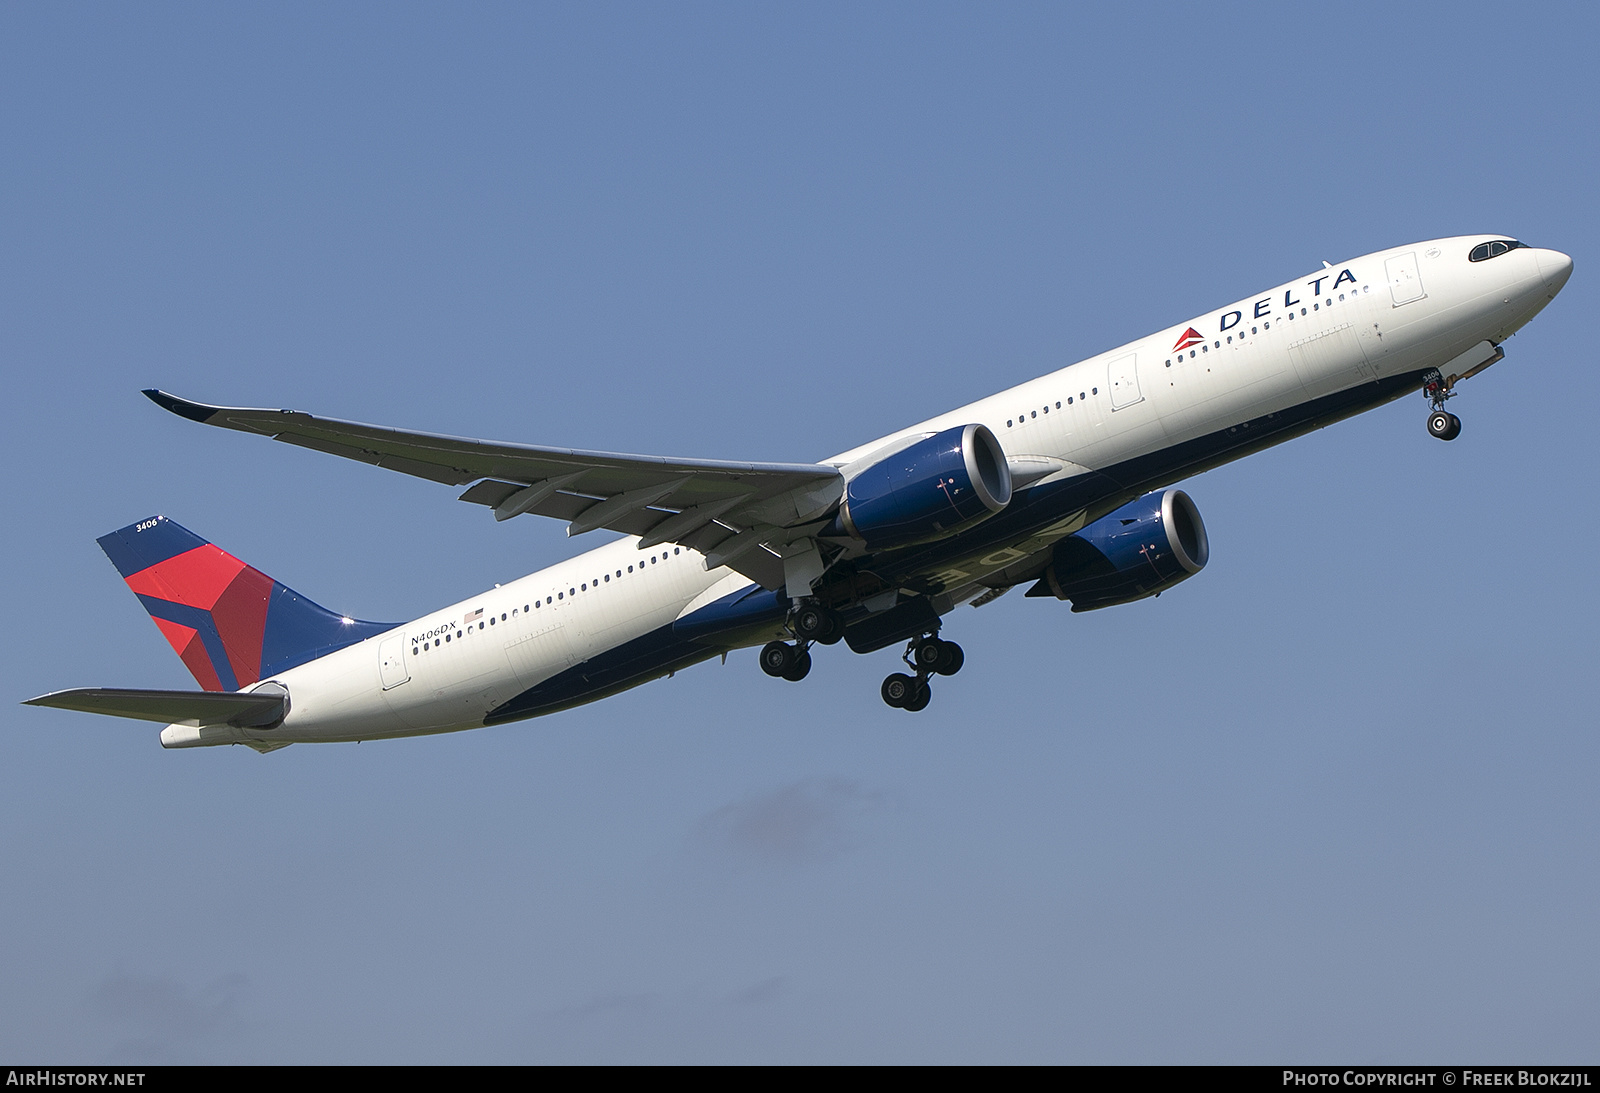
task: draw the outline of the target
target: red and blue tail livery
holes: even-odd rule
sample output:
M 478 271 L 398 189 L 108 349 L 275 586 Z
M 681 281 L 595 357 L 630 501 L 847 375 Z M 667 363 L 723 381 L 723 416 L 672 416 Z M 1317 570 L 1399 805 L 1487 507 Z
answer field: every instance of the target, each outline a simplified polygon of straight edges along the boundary
M 387 630 L 393 626 L 350 619 L 323 608 L 163 516 L 152 517 L 99 538 L 99 544 L 203 689 L 210 691 L 234 691 Z

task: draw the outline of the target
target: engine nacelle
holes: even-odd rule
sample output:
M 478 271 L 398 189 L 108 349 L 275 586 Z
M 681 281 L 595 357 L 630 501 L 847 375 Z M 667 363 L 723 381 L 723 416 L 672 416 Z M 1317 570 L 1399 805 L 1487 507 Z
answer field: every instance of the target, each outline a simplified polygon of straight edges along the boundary
M 1027 596 L 1049 596 L 1072 601 L 1074 613 L 1125 603 L 1155 595 L 1199 572 L 1208 563 L 1209 549 L 1204 523 L 1193 501 L 1182 490 L 1172 489 L 1143 496 L 1059 542 L 1041 580 L 1027 592 Z
M 1012 481 L 1003 450 L 991 431 L 980 423 L 951 428 L 913 443 L 865 468 L 848 481 L 838 514 L 823 535 L 835 537 L 849 536 L 877 550 L 941 539 L 1003 510 L 1012 497 Z

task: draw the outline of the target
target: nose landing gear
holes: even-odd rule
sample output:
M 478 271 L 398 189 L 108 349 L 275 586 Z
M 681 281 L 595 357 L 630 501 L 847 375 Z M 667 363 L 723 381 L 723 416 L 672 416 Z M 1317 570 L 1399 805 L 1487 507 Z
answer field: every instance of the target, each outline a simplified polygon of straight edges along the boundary
M 964 664 L 964 653 L 957 643 L 941 640 L 936 633 L 915 639 L 909 643 L 903 658 L 916 674 L 894 673 L 884 679 L 880 692 L 886 705 L 915 712 L 925 709 L 931 700 L 930 676 L 935 675 L 955 675 Z
M 1462 426 L 1460 418 L 1444 409 L 1445 401 L 1454 395 L 1453 386 L 1445 383 L 1444 378 L 1437 370 L 1433 370 L 1424 379 L 1423 393 L 1433 407 L 1426 422 L 1429 434 L 1441 440 L 1450 441 L 1459 436 Z

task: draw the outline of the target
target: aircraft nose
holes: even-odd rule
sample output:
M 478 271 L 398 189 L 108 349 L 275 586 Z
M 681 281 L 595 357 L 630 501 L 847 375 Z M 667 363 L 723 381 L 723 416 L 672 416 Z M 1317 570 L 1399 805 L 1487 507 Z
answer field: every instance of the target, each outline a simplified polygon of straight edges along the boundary
M 1572 273 L 1573 261 L 1569 256 L 1559 251 L 1535 248 L 1535 255 L 1538 266 L 1546 287 L 1552 297 L 1563 288 Z

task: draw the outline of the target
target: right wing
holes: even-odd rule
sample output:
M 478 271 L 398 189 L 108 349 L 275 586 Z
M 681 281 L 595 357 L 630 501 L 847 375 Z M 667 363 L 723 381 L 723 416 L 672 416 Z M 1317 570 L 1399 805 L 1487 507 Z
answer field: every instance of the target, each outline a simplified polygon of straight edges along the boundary
M 568 521 L 569 536 L 600 528 L 641 536 L 641 549 L 671 541 L 705 554 L 707 569 L 727 565 L 770 589 L 785 586 L 783 556 L 814 549 L 813 538 L 843 494 L 843 477 L 836 468 L 815 464 L 772 464 L 680 459 L 562 449 L 419 433 L 319 417 L 299 411 L 214 406 L 188 401 L 155 389 L 143 392 L 164 409 L 194 421 L 256 434 L 451 485 L 473 484 L 459 499 L 491 507 L 499 521 L 529 512 Z

